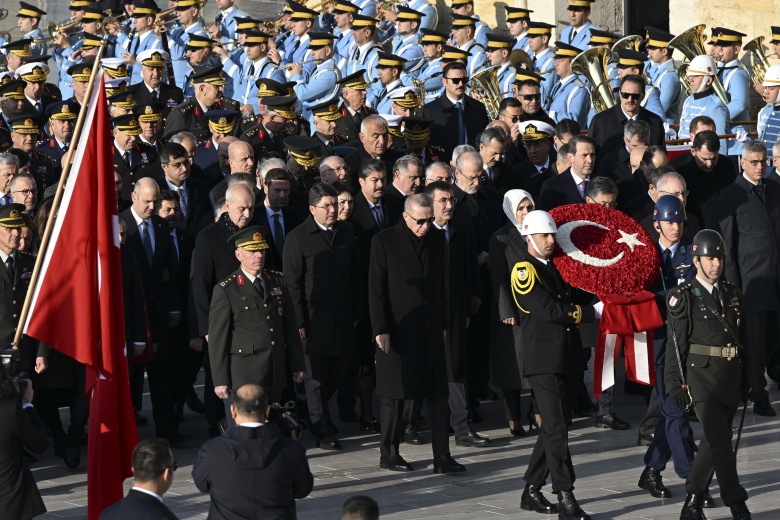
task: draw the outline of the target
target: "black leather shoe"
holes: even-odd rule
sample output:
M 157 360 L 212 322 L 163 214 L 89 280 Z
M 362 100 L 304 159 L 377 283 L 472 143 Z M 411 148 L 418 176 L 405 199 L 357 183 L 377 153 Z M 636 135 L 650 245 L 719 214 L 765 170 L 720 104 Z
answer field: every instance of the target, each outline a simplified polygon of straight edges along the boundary
M 529 421 L 529 427 L 528 432 L 531 433 L 534 429 L 539 430 L 539 426 L 536 420 L 536 417 L 531 406 L 530 406 L 526 415 L 526 419 Z
M 630 424 L 625 422 L 618 418 L 614 412 L 609 413 L 600 415 L 596 417 L 594 426 L 605 429 L 622 430 L 627 430 L 631 428 Z
M 520 505 L 522 509 L 539 513 L 548 514 L 557 514 L 558 510 L 557 506 L 550 503 L 542 493 L 541 491 L 541 487 L 534 486 L 528 483 L 527 482 L 522 495 Z
M 589 520 L 592 518 L 581 509 L 571 491 L 558 492 L 558 511 L 559 519 L 564 520 Z
M 510 434 L 516 437 L 523 437 L 527 434 L 525 430 L 521 425 L 517 424 L 517 427 L 513 429 L 514 428 L 509 428 Z
M 352 410 L 346 409 L 348 410 L 339 410 L 339 418 L 342 422 L 353 423 L 358 422 L 358 417 L 356 413 Z
M 341 450 L 341 446 L 337 438 L 333 436 L 328 436 L 321 439 L 317 439 L 317 447 L 323 450 L 334 451 Z
M 185 397 L 185 401 L 188 408 L 193 412 L 199 414 L 205 414 L 205 406 L 204 404 L 193 390 L 192 392 Z
M 81 454 L 79 445 L 74 447 L 70 447 L 66 450 L 66 454 L 63 458 L 66 466 L 71 470 L 78 470 L 81 460 Z
M 703 508 L 713 508 L 717 507 L 715 500 L 710 493 L 708 489 L 707 489 L 704 494 L 702 499 L 703 501 Z
M 486 447 L 490 445 L 491 441 L 489 438 L 481 436 L 475 431 L 469 430 L 466 434 L 460 435 L 455 435 L 456 446 L 465 447 Z
M 776 416 L 776 412 L 768 401 L 769 400 L 762 400 L 754 403 L 753 409 L 754 413 L 758 415 L 772 417 Z
M 650 446 L 652 443 L 654 439 L 654 433 L 646 434 L 645 434 L 641 432 L 640 431 L 637 443 L 638 446 Z
M 663 485 L 660 471 L 647 467 L 646 467 L 641 475 L 638 483 L 638 487 L 649 492 L 652 497 L 659 498 L 668 498 L 672 496 L 670 491 Z
M 139 413 L 135 412 L 135 417 L 136 425 L 140 426 L 141 425 L 145 425 L 149 423 L 148 419 Z
M 680 515 L 680 520 L 706 520 L 702 509 L 703 501 L 701 496 L 694 495 L 689 493 L 686 498 L 683 508 Z
M 403 442 L 407 444 L 420 445 L 424 444 L 424 442 L 417 431 L 407 428 L 404 434 Z
M 434 474 L 445 474 L 465 472 L 467 467 L 457 462 L 449 455 L 442 455 L 434 459 L 433 470 Z
M 740 502 L 730 506 L 731 513 L 734 520 L 752 520 L 751 514 L 747 507 L 745 502 Z
M 360 420 L 359 425 L 360 430 L 368 432 L 373 434 L 380 433 L 381 429 L 380 428 L 380 423 L 373 417 L 368 420 Z
M 385 469 L 392 471 L 405 472 L 411 472 L 413 469 L 411 465 L 407 462 L 399 455 L 398 456 L 387 459 L 380 457 L 380 468 Z

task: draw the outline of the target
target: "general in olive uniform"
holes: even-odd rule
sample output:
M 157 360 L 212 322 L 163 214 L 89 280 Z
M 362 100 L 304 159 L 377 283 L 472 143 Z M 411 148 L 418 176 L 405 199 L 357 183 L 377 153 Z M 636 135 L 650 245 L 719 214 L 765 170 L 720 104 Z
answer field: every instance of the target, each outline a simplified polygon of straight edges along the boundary
M 668 319 L 668 335 L 672 340 L 667 347 L 664 378 L 667 392 L 682 408 L 693 407 L 704 431 L 690 472 L 686 480 L 687 497 L 680 516 L 681 520 L 695 520 L 704 518 L 702 511 L 705 494 L 714 469 L 724 504 L 730 507 L 734 519 L 743 520 L 752 518 L 745 503 L 748 496 L 737 475 L 736 456 L 732 447 L 732 423 L 741 399 L 745 399 L 755 380 L 748 355 L 740 341 L 744 327 L 740 307 L 741 294 L 739 288 L 720 279 L 723 269 L 726 248 L 722 237 L 714 230 L 702 230 L 694 237 L 693 252 L 697 275 L 693 282 L 671 291 L 667 299 Z M 675 348 L 679 349 L 679 363 Z
M 236 389 L 246 384 L 259 384 L 266 390 L 272 402 L 277 402 L 287 384 L 288 368 L 300 382 L 303 378 L 304 356 L 293 313 L 292 305 L 283 276 L 280 272 L 263 269 L 265 251 L 269 247 L 260 226 L 250 226 L 231 236 L 229 240 L 237 248 L 236 255 L 241 263 L 239 269 L 214 287 L 209 314 L 209 353 L 215 391 L 219 397 L 226 399 L 228 389 Z

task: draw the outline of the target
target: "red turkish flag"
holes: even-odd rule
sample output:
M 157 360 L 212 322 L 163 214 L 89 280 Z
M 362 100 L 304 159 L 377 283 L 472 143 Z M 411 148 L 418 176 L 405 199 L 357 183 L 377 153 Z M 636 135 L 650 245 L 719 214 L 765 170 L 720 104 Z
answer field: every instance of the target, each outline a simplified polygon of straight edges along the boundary
M 88 519 L 97 520 L 104 509 L 123 497 L 123 480 L 131 475 L 131 453 L 139 440 L 130 395 L 125 343 L 121 263 L 119 246 L 117 205 L 113 171 L 113 150 L 102 70 L 98 70 L 71 170 L 49 243 L 44 255 L 39 276 L 33 289 L 30 310 L 23 328 L 24 333 L 43 342 L 87 366 L 87 395 L 90 399 L 88 458 Z

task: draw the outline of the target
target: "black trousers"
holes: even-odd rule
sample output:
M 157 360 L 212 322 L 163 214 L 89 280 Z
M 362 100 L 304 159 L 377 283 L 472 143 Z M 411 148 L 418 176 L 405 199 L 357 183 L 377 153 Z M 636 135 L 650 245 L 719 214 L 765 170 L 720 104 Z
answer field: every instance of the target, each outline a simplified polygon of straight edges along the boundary
M 186 318 L 179 326 L 170 330 L 171 338 L 172 361 L 169 367 L 171 373 L 170 376 L 173 383 L 174 399 L 175 403 L 181 405 L 185 402 L 187 395 L 193 392 L 193 387 L 196 381 L 198 373 L 203 363 L 203 351 L 197 352 L 189 347 L 189 334 L 187 328 Z
M 536 403 L 542 420 L 539 434 L 524 476 L 525 481 L 535 486 L 543 486 L 548 474 L 551 476 L 553 493 L 573 490 L 575 476 L 568 445 L 568 433 L 566 424 L 570 415 L 574 392 L 579 379 L 579 374 L 540 374 L 527 377 L 533 389 Z
M 153 360 L 145 364 L 149 387 L 150 398 L 152 405 L 152 414 L 155 425 L 155 432 L 157 437 L 169 437 L 177 431 L 177 424 L 173 412 L 173 386 L 170 376 L 169 364 L 171 357 L 170 346 L 161 342 L 158 347 Z
M 380 452 L 382 458 L 388 459 L 399 455 L 399 446 L 405 430 L 406 425 L 411 418 L 412 401 L 381 397 L 380 423 L 381 427 Z M 427 399 L 432 438 L 432 448 L 434 459 L 442 455 L 449 455 L 449 409 L 446 385 L 443 390 L 438 390 L 433 397 Z
M 698 450 L 694 458 L 692 469 L 686 481 L 686 489 L 688 493 L 700 494 L 705 491 L 709 483 L 713 468 L 717 477 L 722 499 L 727 507 L 739 502 L 747 500 L 748 496 L 746 491 L 740 484 L 736 466 L 736 456 L 733 450 L 731 441 L 732 435 L 732 423 L 739 405 L 724 405 L 716 403 L 702 402 L 696 401 L 694 407 L 697 416 L 702 426 L 703 433 Z
M 766 401 L 769 397 L 766 388 L 767 384 L 765 373 L 767 362 L 773 358 L 780 339 L 780 311 L 771 311 L 767 312 L 745 312 L 747 336 L 747 342 L 756 378 L 756 387 L 753 394 L 754 401 Z

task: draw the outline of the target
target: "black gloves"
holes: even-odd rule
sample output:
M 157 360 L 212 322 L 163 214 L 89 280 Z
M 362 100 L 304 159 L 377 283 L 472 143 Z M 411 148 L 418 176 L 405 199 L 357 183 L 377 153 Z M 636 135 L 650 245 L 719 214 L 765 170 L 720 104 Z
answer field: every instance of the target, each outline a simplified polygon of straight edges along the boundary
M 668 395 L 673 398 L 675 402 L 681 409 L 685 409 L 689 407 L 692 403 L 687 390 L 683 387 L 675 387 L 670 390 Z

